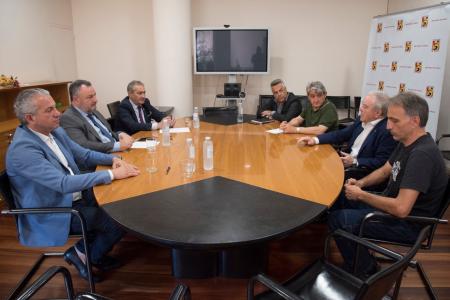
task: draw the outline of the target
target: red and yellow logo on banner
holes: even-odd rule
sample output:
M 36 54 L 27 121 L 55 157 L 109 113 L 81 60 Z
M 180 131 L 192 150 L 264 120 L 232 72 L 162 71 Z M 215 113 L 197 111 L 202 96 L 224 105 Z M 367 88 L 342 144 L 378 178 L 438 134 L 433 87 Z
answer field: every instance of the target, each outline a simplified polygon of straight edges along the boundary
M 436 39 L 432 41 L 432 51 L 434 52 L 438 52 L 440 49 L 440 39 Z
M 404 20 L 400 19 L 398 20 L 397 21 L 397 31 L 401 31 L 403 28 L 403 21 Z
M 383 91 L 384 89 L 384 81 L 379 81 L 378 84 L 378 90 Z
M 422 70 L 422 63 L 421 61 L 417 61 L 416 63 L 415 61 L 415 66 L 414 70 L 416 73 L 420 73 Z
M 384 52 L 389 52 L 389 42 L 385 42 L 384 45 Z
M 372 61 L 371 67 L 372 71 L 376 71 L 377 67 L 377 61 Z
M 432 86 L 427 86 L 425 91 L 425 95 L 428 97 L 433 97 L 434 91 L 434 87 Z
M 404 46 L 405 52 L 411 52 L 412 46 L 412 41 L 406 41 L 405 44 L 405 48 Z
M 378 23 L 377 26 L 377 31 L 378 33 L 382 32 L 382 23 Z
M 399 86 L 399 93 L 405 92 L 406 88 L 406 84 L 404 83 L 400 83 Z
M 397 70 L 397 61 L 392 61 L 391 66 L 391 70 L 392 72 L 396 72 Z
M 421 27 L 423 27 L 423 28 L 428 26 L 428 21 L 429 23 L 428 16 L 422 16 L 421 21 Z

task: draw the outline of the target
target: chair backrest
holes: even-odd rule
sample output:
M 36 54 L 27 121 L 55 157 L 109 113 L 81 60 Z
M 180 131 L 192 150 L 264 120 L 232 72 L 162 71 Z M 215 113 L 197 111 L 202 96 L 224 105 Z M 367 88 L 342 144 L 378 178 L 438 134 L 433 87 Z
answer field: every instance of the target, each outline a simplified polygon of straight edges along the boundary
M 331 102 L 336 106 L 336 109 L 343 109 L 347 110 L 347 117 L 350 118 L 350 96 L 327 96 L 326 99 Z
M 265 108 L 270 105 L 271 105 L 274 100 L 274 99 L 273 95 L 259 95 L 259 106 L 261 109 Z
M 1 199 L 3 199 L 6 203 L 9 209 L 15 209 L 16 207 L 14 201 L 13 194 L 12 194 L 10 181 L 8 176 L 6 170 L 4 170 L 0 172 L 0 193 Z
M 442 199 L 440 205 L 439 209 L 435 217 L 439 219 L 442 219 L 446 211 L 450 204 L 450 179 L 449 177 L 447 184 L 447 186 Z M 424 249 L 430 249 L 434 236 L 434 234 L 438 224 L 437 223 L 431 225 L 431 229 L 428 236 L 426 244 L 422 245 L 423 250 Z
M 116 117 L 120 104 L 120 101 L 113 101 L 115 102 L 108 103 L 107 106 L 110 114 L 113 119 Z
M 420 232 L 414 244 L 403 257 L 387 267 L 368 278 L 364 283 L 356 298 L 357 299 L 382 299 L 392 287 L 395 282 L 399 279 L 403 272 L 408 266 L 409 262 L 413 259 L 417 252 L 420 248 L 422 243 L 427 237 L 430 230 L 430 226 L 425 226 Z
M 310 103 L 308 97 L 304 95 L 296 95 L 300 98 L 300 103 L 302 108 L 302 112 L 309 104 L 310 106 Z
M 361 102 L 361 96 L 355 96 L 354 99 L 354 118 L 356 119 L 358 115 L 359 111 L 359 109 Z

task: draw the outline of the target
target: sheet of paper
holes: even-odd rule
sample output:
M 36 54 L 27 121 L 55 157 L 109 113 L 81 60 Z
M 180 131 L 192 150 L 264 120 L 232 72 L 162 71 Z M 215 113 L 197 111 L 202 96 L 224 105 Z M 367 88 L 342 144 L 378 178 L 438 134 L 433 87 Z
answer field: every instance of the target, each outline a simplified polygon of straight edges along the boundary
M 131 148 L 134 149 L 140 149 L 144 148 L 143 149 L 147 148 L 147 144 L 146 141 L 135 141 L 132 146 Z M 159 141 L 151 141 L 151 145 L 158 145 L 159 143 Z
M 283 130 L 279 128 L 274 129 L 268 130 L 266 132 L 273 134 L 279 134 L 283 133 Z
M 187 127 L 181 127 L 179 128 L 170 128 L 170 133 L 186 133 L 190 132 L 190 129 Z M 162 129 L 161 128 L 159 132 L 162 133 Z

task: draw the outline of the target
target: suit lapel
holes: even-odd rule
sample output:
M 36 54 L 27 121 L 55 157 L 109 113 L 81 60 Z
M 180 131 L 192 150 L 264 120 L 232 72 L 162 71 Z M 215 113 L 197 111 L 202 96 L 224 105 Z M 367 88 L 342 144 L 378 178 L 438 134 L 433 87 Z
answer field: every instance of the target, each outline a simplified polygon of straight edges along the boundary
M 64 155 L 67 161 L 69 166 L 75 174 L 79 174 L 80 172 L 78 167 L 74 160 L 74 158 L 71 151 L 68 150 L 64 145 L 60 139 L 59 135 L 55 133 L 53 134 L 54 138 L 54 139 L 61 151 Z
M 55 161 L 62 169 L 68 173 L 70 172 L 66 169 L 57 156 L 49 146 L 39 137 L 31 131 L 31 130 L 24 126 L 24 128 L 27 132 L 30 138 L 34 140 L 36 143 L 40 145 L 44 152 L 50 162 Z M 59 141 L 57 141 L 56 136 L 53 134 L 58 145 L 68 161 L 70 167 L 72 168 L 69 161 L 68 157 L 71 156 L 72 155 L 68 155 L 67 151 L 64 150 Z M 74 174 L 76 169 L 79 172 L 79 171 L 77 166 L 74 170 L 73 168 Z M 54 160 L 50 160 L 50 156 L 52 159 Z
M 126 98 L 127 104 L 128 108 L 131 113 L 131 115 L 133 119 L 135 122 L 139 122 L 138 118 L 137 117 L 134 109 L 131 103 L 131 100 L 128 98 Z M 145 119 L 145 116 L 144 117 Z
M 360 123 L 356 128 L 354 133 L 353 136 L 354 137 L 351 142 L 348 146 L 350 148 L 352 147 L 357 137 L 361 134 L 363 130 L 362 123 Z
M 80 119 L 80 120 L 84 125 L 90 133 L 98 139 L 98 141 L 101 141 L 101 139 L 97 132 L 93 127 L 84 117 L 76 108 L 72 107 L 70 107 L 71 110 L 74 115 L 75 116 Z

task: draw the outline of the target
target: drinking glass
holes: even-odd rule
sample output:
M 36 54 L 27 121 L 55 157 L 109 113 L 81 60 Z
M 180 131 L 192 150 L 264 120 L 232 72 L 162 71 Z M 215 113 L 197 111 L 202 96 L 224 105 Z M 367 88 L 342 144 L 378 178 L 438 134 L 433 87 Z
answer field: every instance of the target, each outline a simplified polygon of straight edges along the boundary
M 181 161 L 181 168 L 183 173 L 183 177 L 186 178 L 190 178 L 193 176 L 195 163 L 193 159 L 185 159 Z
M 157 171 L 156 160 L 156 148 L 157 142 L 155 139 L 151 138 L 147 138 L 146 141 L 146 145 L 147 151 L 149 155 L 150 159 L 149 166 L 147 167 L 147 171 L 150 173 L 154 173 Z

